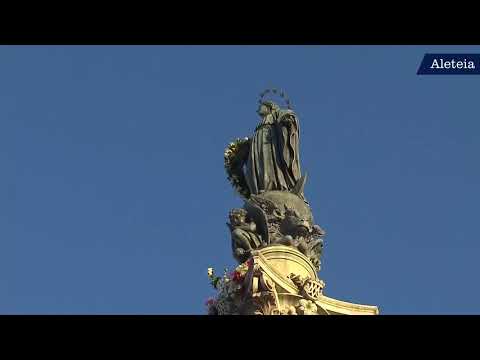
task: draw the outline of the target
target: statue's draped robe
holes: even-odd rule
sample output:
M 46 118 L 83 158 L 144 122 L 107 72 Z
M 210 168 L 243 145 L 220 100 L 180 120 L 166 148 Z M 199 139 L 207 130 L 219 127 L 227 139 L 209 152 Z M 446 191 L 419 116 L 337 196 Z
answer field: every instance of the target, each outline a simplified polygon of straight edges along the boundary
M 280 110 L 279 112 L 265 116 L 256 130 L 250 146 L 248 161 L 246 165 L 246 180 L 251 193 L 258 194 L 264 191 L 273 190 L 278 190 L 289 191 L 293 189 L 297 182 L 301 177 L 301 173 L 299 155 L 299 122 L 294 112 L 290 110 Z

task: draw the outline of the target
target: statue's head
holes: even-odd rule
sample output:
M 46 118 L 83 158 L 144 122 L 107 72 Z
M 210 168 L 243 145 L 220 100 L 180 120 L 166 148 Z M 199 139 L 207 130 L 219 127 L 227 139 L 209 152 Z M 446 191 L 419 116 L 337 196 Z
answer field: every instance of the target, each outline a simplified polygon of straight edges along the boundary
M 264 101 L 262 102 L 261 102 L 258 108 L 257 113 L 262 117 L 264 117 L 268 115 L 268 114 L 272 114 L 276 112 L 280 109 L 278 105 L 271 101 Z
M 272 89 L 267 89 L 261 93 L 259 101 L 260 105 L 257 113 L 262 117 L 267 116 L 265 115 L 271 114 L 280 110 L 280 107 L 272 101 L 268 100 L 265 100 L 265 96 L 270 93 L 277 95 L 278 94 L 286 103 L 287 109 L 291 110 L 291 105 L 290 101 L 287 96 L 283 91 L 274 88 Z
M 247 216 L 247 212 L 245 209 L 237 208 L 236 209 L 232 209 L 229 214 L 229 217 L 231 225 L 236 226 L 236 225 L 240 225 L 246 222 Z

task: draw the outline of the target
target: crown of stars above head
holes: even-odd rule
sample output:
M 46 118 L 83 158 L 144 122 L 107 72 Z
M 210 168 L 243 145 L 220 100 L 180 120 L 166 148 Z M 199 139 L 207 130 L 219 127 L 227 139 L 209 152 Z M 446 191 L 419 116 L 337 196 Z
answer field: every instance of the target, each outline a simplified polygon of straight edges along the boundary
M 260 94 L 259 104 L 262 104 L 264 100 L 264 98 L 268 93 L 277 94 L 283 99 L 284 99 L 288 109 L 291 110 L 292 108 L 291 103 L 285 92 L 277 89 L 275 88 L 271 88 L 273 89 L 267 89 Z

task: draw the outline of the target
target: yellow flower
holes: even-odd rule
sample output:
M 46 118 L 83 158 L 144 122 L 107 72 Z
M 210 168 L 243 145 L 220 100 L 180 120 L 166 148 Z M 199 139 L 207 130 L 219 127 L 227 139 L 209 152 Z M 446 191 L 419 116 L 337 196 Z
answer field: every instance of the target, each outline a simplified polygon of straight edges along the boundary
M 208 277 L 212 277 L 213 275 L 213 268 L 208 268 L 207 271 Z

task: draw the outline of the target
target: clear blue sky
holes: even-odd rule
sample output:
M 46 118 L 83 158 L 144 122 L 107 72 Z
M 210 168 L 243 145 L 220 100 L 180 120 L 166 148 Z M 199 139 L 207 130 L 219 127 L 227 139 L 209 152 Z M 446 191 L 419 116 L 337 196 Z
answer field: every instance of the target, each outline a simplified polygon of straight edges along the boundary
M 0 314 L 203 314 L 205 299 L 212 294 L 205 270 L 211 266 L 219 270 L 234 266 L 226 222 L 229 209 L 242 205 L 227 181 L 223 166 L 223 150 L 232 139 L 251 135 L 258 120 L 255 112 L 259 93 L 272 85 L 286 90 L 301 120 L 301 167 L 309 174 L 306 191 L 317 221 L 327 232 L 321 277 L 326 283 L 326 295 L 346 301 L 378 305 L 383 314 L 480 314 L 480 240 L 478 234 L 480 194 L 480 112 L 478 95 L 480 76 L 416 76 L 416 71 L 425 52 L 480 52 L 480 47 L 414 46 L 2 46 L 0 56 Z

